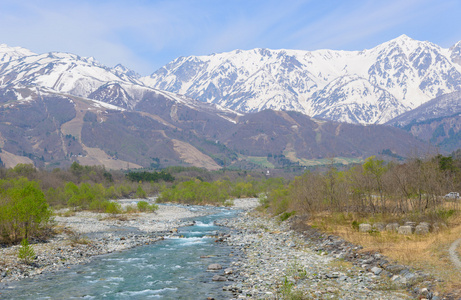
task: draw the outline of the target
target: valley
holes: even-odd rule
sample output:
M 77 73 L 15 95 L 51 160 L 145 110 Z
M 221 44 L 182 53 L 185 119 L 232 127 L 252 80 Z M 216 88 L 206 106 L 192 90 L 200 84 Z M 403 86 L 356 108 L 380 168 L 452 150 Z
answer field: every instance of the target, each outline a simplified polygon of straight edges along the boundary
M 106 299 L 353 300 L 461 300 L 461 26 L 461 1 L 340 0 L 332 1 L 246 1 L 180 0 L 88 1 L 0 1 L 0 299 Z

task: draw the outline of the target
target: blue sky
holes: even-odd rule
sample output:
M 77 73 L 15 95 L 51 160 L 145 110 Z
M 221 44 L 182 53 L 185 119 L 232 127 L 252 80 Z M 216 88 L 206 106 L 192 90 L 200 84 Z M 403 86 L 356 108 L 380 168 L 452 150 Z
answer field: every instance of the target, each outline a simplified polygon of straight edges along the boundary
M 27 48 L 37 53 L 56 51 L 68 52 L 84 56 L 92 56 L 105 65 L 111 66 L 120 63 L 146 76 L 178 56 L 203 55 L 240 49 L 265 48 L 314 50 L 318 49 L 359 50 L 370 48 L 403 34 L 418 40 L 426 40 L 447 48 L 461 40 L 461 0 L 378 0 L 303 0 L 284 1 L 276 0 L 138 0 L 52 0 L 32 1 L 0 0 L 0 43 Z

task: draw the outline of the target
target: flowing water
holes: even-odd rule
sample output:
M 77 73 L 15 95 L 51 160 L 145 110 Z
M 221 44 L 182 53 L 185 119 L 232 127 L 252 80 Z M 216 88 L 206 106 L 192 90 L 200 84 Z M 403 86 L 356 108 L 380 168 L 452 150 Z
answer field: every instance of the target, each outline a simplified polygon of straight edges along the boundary
M 230 254 L 233 249 L 215 241 L 211 236 L 229 229 L 213 225 L 214 220 L 233 216 L 238 212 L 224 208 L 209 208 L 214 213 L 205 217 L 193 218 L 196 222 L 194 226 L 180 228 L 178 234 L 184 238 L 168 238 L 153 244 L 134 248 L 126 251 L 102 256 L 85 265 L 75 266 L 68 270 L 41 276 L 16 283 L 14 287 L 8 290 L 2 290 L 0 298 L 11 299 L 181 299 L 205 299 L 210 296 L 219 299 L 227 299 L 233 296 L 229 293 L 222 291 L 222 287 L 230 284 L 225 282 L 215 282 L 211 280 L 213 275 L 223 273 L 206 272 L 207 266 L 212 263 L 218 263 L 226 267 L 230 266 L 231 260 Z M 199 258 L 206 255 L 209 258 Z

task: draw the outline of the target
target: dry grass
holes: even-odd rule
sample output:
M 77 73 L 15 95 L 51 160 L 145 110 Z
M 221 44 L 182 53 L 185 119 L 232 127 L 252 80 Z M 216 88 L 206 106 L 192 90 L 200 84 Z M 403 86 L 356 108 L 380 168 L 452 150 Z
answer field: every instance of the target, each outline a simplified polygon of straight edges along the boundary
M 175 139 L 171 139 L 174 145 L 174 149 L 179 155 L 181 159 L 190 164 L 197 167 L 202 167 L 208 170 L 218 170 L 222 168 L 209 156 L 204 154 L 190 144 Z
M 448 254 L 448 249 L 455 240 L 461 237 L 461 214 L 452 217 L 449 221 L 449 228 L 437 233 L 432 233 L 425 235 L 414 235 L 406 236 L 391 232 L 361 233 L 352 228 L 351 223 L 355 219 L 352 215 L 340 217 L 326 214 L 321 214 L 312 217 L 309 223 L 324 231 L 340 236 L 346 240 L 364 247 L 363 251 L 378 251 L 396 262 L 414 267 L 428 272 L 437 278 L 444 280 L 439 285 L 440 291 L 445 292 L 461 289 L 461 280 L 460 271 L 452 263 Z M 458 251 L 461 257 L 461 248 Z

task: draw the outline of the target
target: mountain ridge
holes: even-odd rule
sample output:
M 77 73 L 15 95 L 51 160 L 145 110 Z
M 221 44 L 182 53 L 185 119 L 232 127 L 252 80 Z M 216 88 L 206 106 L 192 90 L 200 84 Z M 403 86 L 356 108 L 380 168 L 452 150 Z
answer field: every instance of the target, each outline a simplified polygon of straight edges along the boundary
M 312 117 L 321 117 L 337 121 L 366 124 L 383 123 L 439 95 L 461 89 L 461 66 L 458 62 L 458 50 L 459 42 L 449 49 L 444 49 L 432 43 L 413 40 L 405 35 L 372 48 L 359 51 L 339 51 L 326 49 L 310 51 L 281 49 L 277 50 L 264 49 L 240 50 L 201 56 L 180 57 L 161 68 L 149 76 L 141 78 L 142 82 L 149 86 L 182 94 L 202 101 L 215 103 L 243 112 L 252 112 L 267 109 L 300 111 Z M 338 117 L 332 113 L 337 108 L 351 103 L 355 104 L 357 108 Z M 330 85 L 340 78 L 352 78 L 332 90 Z M 356 76 L 367 82 L 367 86 L 361 87 L 355 86 Z M 329 99 L 333 103 L 328 104 L 325 99 Z

